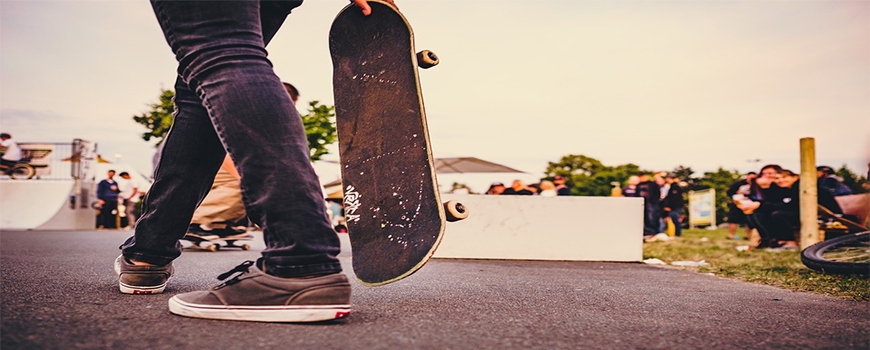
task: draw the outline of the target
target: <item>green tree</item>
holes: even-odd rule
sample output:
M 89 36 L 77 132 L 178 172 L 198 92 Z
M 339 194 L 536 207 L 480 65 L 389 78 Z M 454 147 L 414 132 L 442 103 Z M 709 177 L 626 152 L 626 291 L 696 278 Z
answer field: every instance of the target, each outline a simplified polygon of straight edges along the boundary
M 640 171 L 639 165 L 631 164 L 625 164 L 614 167 L 605 165 L 596 159 L 582 155 L 571 154 L 564 156 L 557 162 L 549 162 L 545 171 L 546 179 L 551 180 L 556 176 L 562 176 L 566 178 L 567 185 L 571 190 L 572 195 L 591 196 L 610 196 L 613 181 L 624 184 L 627 179 Z
M 169 130 L 173 121 L 174 105 L 173 101 L 174 97 L 174 91 L 163 89 L 159 96 L 159 102 L 150 105 L 150 111 L 137 116 L 133 116 L 133 120 L 137 123 L 143 125 L 148 131 L 142 134 L 142 138 L 146 141 L 150 141 L 153 137 L 159 140 L 157 146 L 161 143 L 166 134 Z
M 311 101 L 309 104 L 309 109 L 307 114 L 301 116 L 306 133 L 310 151 L 310 157 L 312 161 L 320 160 L 323 155 L 328 154 L 327 146 L 333 143 L 337 140 L 337 134 L 335 124 L 335 119 L 334 106 L 327 106 L 319 103 L 319 101 Z
M 694 172 L 691 167 L 687 167 L 680 165 L 673 169 L 671 173 L 675 174 L 678 181 L 683 181 L 691 185 L 693 179 L 692 176 Z
M 867 183 L 868 179 L 853 172 L 844 165 L 840 169 L 836 170 L 835 175 L 843 179 L 843 184 L 850 188 L 854 194 L 869 192 L 861 185 Z
M 317 101 L 310 101 L 308 113 L 301 116 L 309 145 L 310 157 L 312 161 L 318 160 L 328 153 L 327 146 L 335 142 L 337 139 L 334 116 L 334 107 L 321 104 Z M 174 105 L 173 101 L 174 92 L 170 90 L 162 90 L 159 97 L 159 102 L 151 104 L 149 111 L 140 115 L 132 116 L 135 122 L 144 126 L 148 131 L 142 134 L 144 141 L 149 141 L 153 138 L 158 140 L 157 146 L 163 141 L 173 122 Z

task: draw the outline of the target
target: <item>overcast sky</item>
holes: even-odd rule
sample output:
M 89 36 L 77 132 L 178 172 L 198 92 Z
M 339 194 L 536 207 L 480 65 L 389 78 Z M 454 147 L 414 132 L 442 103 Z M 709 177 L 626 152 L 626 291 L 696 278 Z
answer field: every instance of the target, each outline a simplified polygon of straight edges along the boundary
M 799 167 L 799 138 L 815 137 L 819 164 L 844 165 L 864 174 L 870 153 L 870 2 L 862 1 L 430 1 L 398 0 L 399 6 L 414 28 L 418 49 L 431 49 L 441 57 L 441 66 L 420 72 L 435 157 L 475 156 L 524 170 L 533 178 L 542 176 L 547 163 L 568 154 L 584 154 L 611 166 L 631 162 L 652 170 L 669 170 L 682 164 L 700 172 L 718 169 L 756 170 L 763 163 L 778 163 L 797 171 Z M 4 1 L 0 1 L 0 128 L 20 142 L 70 142 L 74 137 L 94 141 L 105 158 L 131 164 L 149 173 L 153 144 L 140 139 L 144 128 L 132 121 L 132 116 L 147 111 L 162 89 L 172 87 L 176 65 L 147 1 Z M 318 100 L 332 105 L 331 68 L 327 37 L 331 21 L 347 0 L 311 0 L 295 11 L 268 49 L 277 74 L 301 89 L 303 101 Z M 337 166 L 323 164 L 316 166 L 326 182 L 336 176 Z M 507 182 L 513 175 L 491 177 Z M 327 159 L 338 159 L 336 150 Z

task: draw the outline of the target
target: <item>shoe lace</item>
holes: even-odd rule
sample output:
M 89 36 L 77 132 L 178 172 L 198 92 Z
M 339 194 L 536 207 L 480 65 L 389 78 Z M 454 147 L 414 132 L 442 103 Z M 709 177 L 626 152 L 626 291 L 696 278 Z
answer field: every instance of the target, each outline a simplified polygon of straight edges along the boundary
M 249 271 L 249 268 L 255 264 L 255 262 L 248 260 L 237 266 L 231 270 L 222 274 L 218 276 L 218 280 L 225 282 L 215 288 L 219 288 L 240 282 L 239 277 L 243 275 Z

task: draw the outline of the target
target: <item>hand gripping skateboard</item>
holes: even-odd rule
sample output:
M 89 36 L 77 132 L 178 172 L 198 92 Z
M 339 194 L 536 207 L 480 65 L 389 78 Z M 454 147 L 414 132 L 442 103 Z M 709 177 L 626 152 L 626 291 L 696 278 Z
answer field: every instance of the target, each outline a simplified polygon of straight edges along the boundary
M 331 27 L 329 43 L 334 69 L 334 94 L 347 226 L 353 254 L 352 265 L 357 278 L 365 285 L 375 286 L 397 281 L 412 274 L 425 264 L 437 248 L 445 229 L 445 220 L 455 221 L 468 215 L 461 203 L 449 202 L 442 205 L 436 180 L 417 66 L 430 67 L 437 64 L 437 57 L 427 50 L 415 55 L 412 31 L 407 21 L 396 9 L 381 1 L 368 1 L 373 10 L 370 16 L 364 16 L 356 6 L 349 5 L 338 14 Z

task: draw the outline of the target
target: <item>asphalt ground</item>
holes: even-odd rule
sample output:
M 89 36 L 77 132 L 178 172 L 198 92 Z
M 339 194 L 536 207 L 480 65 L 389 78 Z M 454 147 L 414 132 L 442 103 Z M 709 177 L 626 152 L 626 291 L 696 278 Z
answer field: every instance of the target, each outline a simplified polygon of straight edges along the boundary
M 468 260 L 431 260 L 421 271 L 402 281 L 373 289 L 354 282 L 353 313 L 343 321 L 315 324 L 277 324 L 196 319 L 170 315 L 166 302 L 173 294 L 207 288 L 218 283 L 215 277 L 248 259 L 256 259 L 263 245 L 258 235 L 252 251 L 187 251 L 175 262 L 176 272 L 164 295 L 120 295 L 112 268 L 120 244 L 130 231 L 52 232 L 6 232 L 0 232 L 0 348 L 5 349 L 254 349 L 258 348 L 453 349 L 870 349 L 870 304 L 787 290 L 684 271 L 627 263 Z M 346 250 L 340 258 L 350 274 L 350 255 Z

